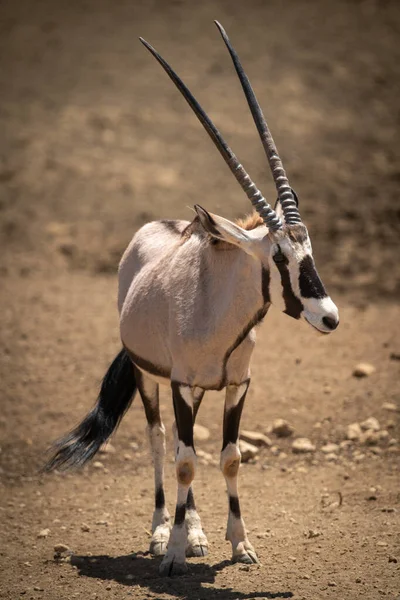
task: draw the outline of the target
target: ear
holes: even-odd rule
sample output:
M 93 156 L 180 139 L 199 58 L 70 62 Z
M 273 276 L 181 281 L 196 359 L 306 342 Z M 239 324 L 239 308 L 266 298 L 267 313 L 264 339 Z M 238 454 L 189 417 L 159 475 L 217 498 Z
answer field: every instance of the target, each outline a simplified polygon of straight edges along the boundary
M 247 252 L 251 254 L 251 247 L 255 240 L 255 238 L 259 238 L 261 232 L 257 232 L 257 236 L 254 235 L 254 231 L 247 231 L 227 219 L 208 212 L 199 205 L 195 205 L 194 207 L 203 227 L 212 237 L 240 247 Z
M 279 199 L 277 199 L 275 204 L 274 209 L 279 218 L 284 222 L 284 216 L 281 204 L 279 201 Z M 293 189 L 290 190 L 292 191 L 296 204 L 297 208 L 298 207 L 299 201 L 298 202 L 298 197 L 296 193 Z

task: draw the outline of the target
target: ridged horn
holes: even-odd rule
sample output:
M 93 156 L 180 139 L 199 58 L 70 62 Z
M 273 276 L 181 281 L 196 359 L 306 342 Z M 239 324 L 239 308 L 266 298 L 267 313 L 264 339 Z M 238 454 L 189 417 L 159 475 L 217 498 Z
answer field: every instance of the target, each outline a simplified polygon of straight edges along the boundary
M 282 228 L 282 222 L 274 210 L 268 203 L 249 176 L 231 149 L 227 144 L 216 127 L 186 86 L 183 82 L 170 66 L 147 41 L 140 37 L 140 40 L 161 65 L 188 103 L 209 135 L 240 185 L 250 200 L 253 206 L 263 219 L 269 229 L 275 231 Z
M 231 43 L 222 25 L 217 20 L 215 23 L 218 28 L 231 56 L 235 68 L 244 92 L 255 123 L 265 150 L 278 194 L 278 198 L 281 203 L 286 224 L 295 224 L 301 222 L 301 218 L 296 203 L 295 198 L 284 169 L 272 136 L 261 108 L 258 102 L 249 80 L 243 69 L 238 56 Z

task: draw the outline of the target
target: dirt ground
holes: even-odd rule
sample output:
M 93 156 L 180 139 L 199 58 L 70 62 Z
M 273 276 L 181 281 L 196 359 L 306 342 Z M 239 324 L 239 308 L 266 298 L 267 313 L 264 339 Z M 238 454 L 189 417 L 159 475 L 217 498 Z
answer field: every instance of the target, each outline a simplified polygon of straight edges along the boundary
M 226 600 L 264 598 L 367 600 L 400 598 L 399 479 L 400 400 L 398 339 L 400 275 L 398 244 L 400 230 L 398 126 L 400 8 L 395 1 L 186 2 L 86 0 L 21 2 L 0 4 L 0 246 L 1 250 L 0 419 L 0 598 L 47 600 L 134 598 Z M 295 428 L 294 436 L 309 437 L 318 449 L 307 456 L 291 452 L 292 439 L 271 438 L 280 451 L 261 450 L 256 460 L 241 467 L 241 501 L 249 536 L 262 562 L 256 566 L 230 565 L 230 545 L 224 540 L 227 506 L 222 475 L 214 464 L 200 464 L 195 486 L 198 507 L 210 544 L 209 557 L 190 560 L 189 575 L 168 580 L 158 577 L 158 561 L 147 554 L 154 488 L 142 406 L 137 398 L 111 443 L 117 452 L 99 455 L 100 464 L 77 473 L 38 475 L 48 444 L 79 421 L 93 404 L 100 379 L 120 346 L 116 305 L 116 265 L 128 241 L 140 225 L 154 218 L 191 218 L 190 206 L 197 202 L 230 219 L 248 211 L 248 203 L 204 132 L 167 78 L 136 38 L 142 34 L 170 61 L 201 101 L 268 198 L 275 198 L 265 159 L 225 49 L 212 20 L 221 20 L 238 50 L 266 113 L 308 226 L 320 274 L 340 309 L 341 326 L 326 338 L 272 309 L 259 331 L 251 385 L 242 420 L 242 428 L 265 432 L 276 417 L 287 419 Z M 375 416 L 385 433 L 378 445 L 342 444 L 336 459 L 328 460 L 321 450 L 323 444 L 344 442 L 347 425 Z M 223 394 L 208 393 L 197 419 L 211 431 L 210 439 L 196 446 L 219 460 Z M 175 502 L 174 471 L 170 441 L 166 496 L 171 513 Z M 53 547 L 62 542 L 74 551 L 71 562 L 55 562 Z M 351 375 L 358 362 L 372 363 L 376 371 L 361 380 Z M 173 422 L 169 393 L 162 392 L 163 416 L 169 433 Z

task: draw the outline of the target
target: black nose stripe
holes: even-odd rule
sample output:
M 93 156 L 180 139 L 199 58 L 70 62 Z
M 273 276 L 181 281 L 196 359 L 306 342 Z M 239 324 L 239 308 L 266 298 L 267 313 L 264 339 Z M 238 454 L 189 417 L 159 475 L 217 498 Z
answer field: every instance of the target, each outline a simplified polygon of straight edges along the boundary
M 321 299 L 327 297 L 327 294 L 315 267 L 313 259 L 309 254 L 301 260 L 299 267 L 300 268 L 299 283 L 300 290 L 302 298 L 314 298 Z
M 335 330 L 339 324 L 339 320 L 337 320 L 331 317 L 326 317 L 326 316 L 322 318 L 322 321 L 325 326 L 331 330 Z

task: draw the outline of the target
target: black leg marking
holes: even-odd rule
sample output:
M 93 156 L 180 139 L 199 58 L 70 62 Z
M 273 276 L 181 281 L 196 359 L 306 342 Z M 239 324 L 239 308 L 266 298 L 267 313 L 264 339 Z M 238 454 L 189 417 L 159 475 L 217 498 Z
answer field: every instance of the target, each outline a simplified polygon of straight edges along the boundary
M 233 514 L 235 518 L 240 519 L 241 517 L 239 498 L 234 496 L 229 496 L 229 504 L 230 512 Z
M 236 443 L 239 435 L 239 429 L 242 412 L 245 399 L 248 389 L 250 383 L 250 379 L 246 382 L 246 387 L 237 405 L 231 408 L 224 413 L 223 434 L 223 443 L 222 450 L 224 450 L 228 443 Z
M 172 388 L 175 419 L 177 427 L 178 440 L 183 442 L 187 446 L 194 447 L 193 438 L 193 412 L 192 407 L 188 406 L 180 391 L 181 384 L 172 381 L 171 386 Z
M 192 487 L 190 487 L 188 492 L 186 504 L 186 509 L 189 510 L 196 510 L 196 507 L 193 492 Z
M 156 387 L 156 391 L 154 397 L 150 397 L 146 391 L 144 383 L 143 375 L 140 370 L 135 367 L 135 375 L 139 391 L 143 404 L 147 421 L 150 427 L 161 423 L 161 418 L 159 408 L 159 395 L 158 386 Z
M 185 519 L 186 508 L 186 504 L 182 504 L 180 505 L 176 505 L 175 517 L 174 524 L 179 526 L 183 524 Z
M 165 496 L 164 491 L 162 486 L 161 486 L 156 490 L 155 497 L 155 508 L 157 509 L 161 509 L 165 507 Z

